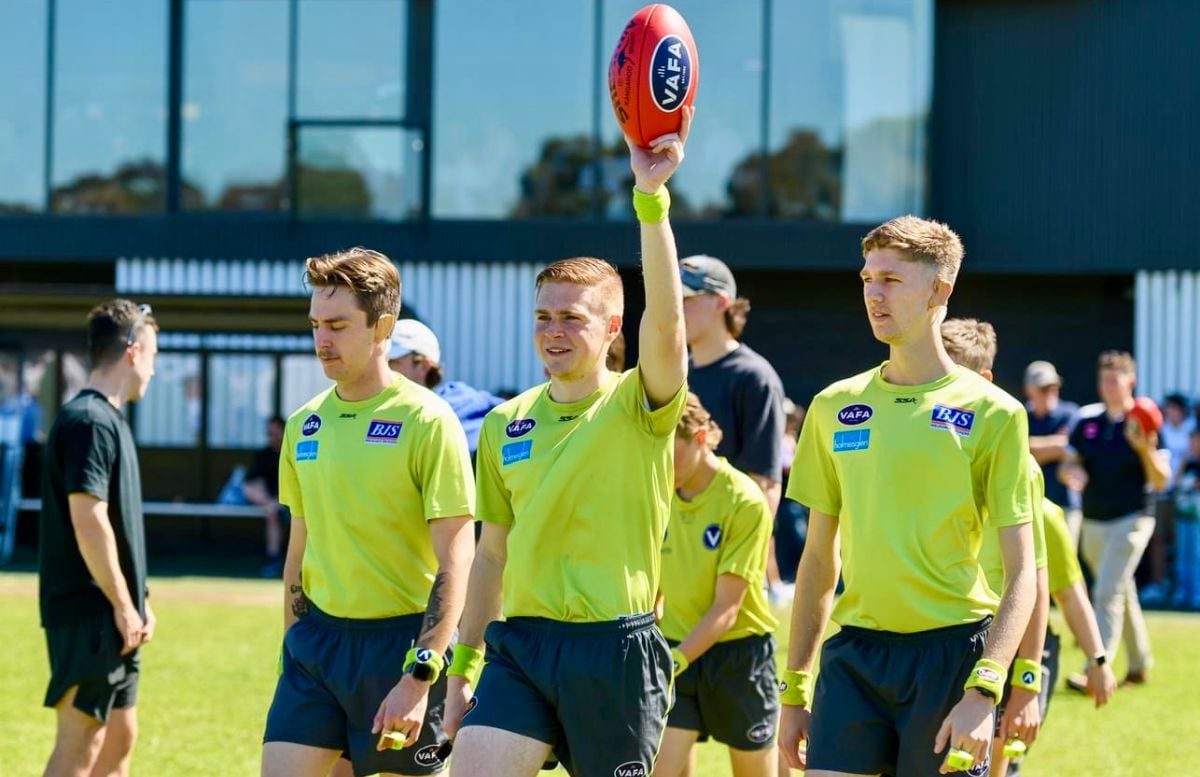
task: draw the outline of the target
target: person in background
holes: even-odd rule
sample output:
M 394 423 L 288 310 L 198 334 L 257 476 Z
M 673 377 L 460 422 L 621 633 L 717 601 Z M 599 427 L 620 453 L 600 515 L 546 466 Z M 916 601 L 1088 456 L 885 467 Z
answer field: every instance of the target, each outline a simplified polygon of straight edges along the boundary
M 785 585 L 794 586 L 795 576 L 807 534 L 808 508 L 795 501 L 786 498 L 781 500 L 777 510 L 774 530 L 775 544 L 775 554 L 781 578 Z M 781 454 L 783 458 L 782 486 L 786 490 L 791 474 L 798 436 L 805 416 L 805 407 L 785 397 L 783 404 L 786 420 L 781 445 Z
M 280 577 L 283 571 L 284 530 L 290 519 L 287 508 L 279 504 L 279 458 L 284 434 L 285 420 L 278 416 L 273 416 L 266 422 L 267 446 L 255 452 L 251 467 L 242 485 L 243 495 L 248 502 L 263 508 L 265 519 L 265 539 L 266 563 L 261 572 L 263 577 Z
M 1189 440 L 1189 452 L 1181 464 L 1177 474 L 1175 490 L 1176 514 L 1175 586 L 1172 603 L 1177 608 L 1200 609 L 1200 429 L 1192 429 Z
M 1058 468 L 1065 455 L 1069 431 L 1079 411 L 1078 404 L 1060 398 L 1062 379 L 1052 362 L 1040 360 L 1029 363 L 1025 371 L 1024 382 L 1025 405 L 1029 422 L 1030 450 L 1041 467 L 1045 481 L 1046 497 L 1066 509 L 1073 536 L 1077 538 L 1080 518 L 1078 493 L 1070 491 L 1058 478 Z
M 1142 604 L 1151 607 L 1167 605 L 1171 597 L 1168 576 L 1168 550 L 1176 541 L 1176 506 L 1175 491 L 1180 470 L 1188 454 L 1190 433 L 1195 427 L 1195 420 L 1190 416 L 1187 397 L 1176 393 L 1167 396 L 1162 404 L 1163 424 L 1159 431 L 1160 448 L 1168 452 L 1170 477 L 1166 489 L 1159 493 L 1154 506 L 1156 521 L 1155 530 L 1138 571 L 1139 595 Z

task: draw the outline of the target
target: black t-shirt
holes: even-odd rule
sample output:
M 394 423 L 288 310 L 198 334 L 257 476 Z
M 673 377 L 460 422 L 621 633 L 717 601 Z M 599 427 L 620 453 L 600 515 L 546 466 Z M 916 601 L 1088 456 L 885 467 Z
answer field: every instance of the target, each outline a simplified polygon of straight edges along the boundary
M 1079 411 L 1079 406 L 1071 402 L 1060 401 L 1050 413 L 1040 417 L 1034 414 L 1031 403 L 1026 403 L 1029 426 L 1029 436 L 1047 436 L 1068 433 L 1075 418 Z M 1059 461 L 1040 465 L 1044 476 L 1046 497 L 1056 504 L 1063 507 L 1068 506 L 1068 489 L 1058 479 Z
M 1088 475 L 1088 481 L 1082 495 L 1083 517 L 1096 520 L 1112 520 L 1147 509 L 1148 501 L 1145 472 L 1139 457 L 1129 444 L 1124 433 L 1124 417 L 1114 420 L 1109 418 L 1103 407 L 1083 411 L 1069 437 L 1070 446 L 1077 452 Z
M 688 380 L 690 390 L 696 394 L 723 432 L 722 440 L 716 451 L 743 472 L 764 475 L 778 481 L 782 479 L 782 463 L 781 442 L 785 427 L 782 382 L 767 360 L 742 343 L 738 348 L 711 364 L 701 367 L 690 364 Z
M 251 468 L 246 476 L 246 482 L 261 479 L 270 495 L 277 499 L 279 492 L 279 470 L 280 452 L 268 447 L 255 452 Z
M 120 566 L 134 603 L 143 615 L 146 580 L 146 557 L 139 466 L 132 434 L 122 414 L 101 394 L 87 388 L 61 408 L 46 440 L 43 472 L 39 554 L 39 598 L 42 626 L 65 625 L 113 609 L 92 576 L 81 555 L 70 515 L 68 498 L 71 493 L 88 493 L 107 503 Z

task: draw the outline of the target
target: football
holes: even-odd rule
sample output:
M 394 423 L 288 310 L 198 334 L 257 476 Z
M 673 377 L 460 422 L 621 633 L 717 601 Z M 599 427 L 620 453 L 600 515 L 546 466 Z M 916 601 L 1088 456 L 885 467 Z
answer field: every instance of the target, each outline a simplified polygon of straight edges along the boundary
M 1163 424 L 1163 414 L 1153 399 L 1146 397 L 1135 397 L 1134 406 L 1128 413 L 1128 417 L 1136 419 L 1146 433 L 1157 432 Z
M 655 138 L 679 131 L 682 120 L 682 106 L 693 106 L 699 82 L 699 63 L 695 42 L 683 17 L 673 8 L 664 4 L 651 4 L 639 10 L 624 27 L 610 60 L 608 82 L 614 112 L 624 134 L 637 145 L 646 149 Z

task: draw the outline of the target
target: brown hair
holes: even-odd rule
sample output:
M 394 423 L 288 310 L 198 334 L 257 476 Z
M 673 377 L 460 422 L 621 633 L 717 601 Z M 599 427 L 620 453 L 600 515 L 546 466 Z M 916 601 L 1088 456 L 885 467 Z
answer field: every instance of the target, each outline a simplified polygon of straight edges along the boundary
M 964 250 L 960 237 L 944 223 L 907 215 L 890 220 L 872 229 L 862 240 L 862 250 L 864 258 L 872 250 L 889 248 L 903 252 L 910 260 L 934 266 L 940 280 L 953 284 L 960 269 L 964 254 Z
M 1124 351 L 1112 350 L 1108 350 L 1101 353 L 1098 360 L 1098 370 L 1102 370 L 1109 369 L 1119 371 L 1131 375 L 1136 374 L 1136 364 L 1134 359 L 1130 353 Z
M 123 355 L 129 343 L 148 327 L 158 332 L 157 320 L 149 313 L 142 313 L 142 307 L 126 299 L 118 298 L 94 307 L 88 314 L 87 340 L 89 363 L 93 370 L 116 362 Z
M 576 257 L 557 261 L 549 265 L 539 272 L 536 279 L 536 289 L 540 290 L 543 285 L 549 283 L 568 283 L 586 287 L 597 287 L 603 291 L 603 298 L 609 305 L 610 310 L 617 315 L 623 314 L 624 307 L 623 284 L 619 274 L 614 266 L 603 260 L 590 257 Z
M 719 426 L 704 407 L 696 394 L 689 392 L 683 413 L 677 427 L 677 433 L 690 438 L 701 428 L 707 429 L 707 446 L 710 450 L 716 448 L 721 441 L 723 434 Z
M 724 313 L 725 326 L 729 335 L 736 340 L 740 340 L 746 325 L 748 314 L 751 309 L 750 301 L 743 297 L 738 297 L 730 302 Z
M 606 366 L 610 371 L 619 372 L 623 372 L 625 368 L 626 356 L 626 343 L 623 332 L 619 332 L 610 346 L 606 358 Z
M 431 389 L 435 388 L 443 381 L 444 377 L 442 366 L 437 364 L 431 364 L 429 369 L 426 374 L 424 379 L 425 387 Z
M 955 363 L 979 373 L 993 369 L 997 348 L 997 339 L 994 327 L 990 323 L 971 318 L 956 318 L 945 321 L 941 326 L 941 336 L 947 353 Z
M 354 294 L 359 308 L 366 313 L 368 326 L 372 326 L 385 314 L 398 315 L 400 308 L 401 282 L 399 273 L 388 257 L 379 252 L 360 247 L 309 258 L 306 262 L 306 284 L 315 288 L 347 288 Z

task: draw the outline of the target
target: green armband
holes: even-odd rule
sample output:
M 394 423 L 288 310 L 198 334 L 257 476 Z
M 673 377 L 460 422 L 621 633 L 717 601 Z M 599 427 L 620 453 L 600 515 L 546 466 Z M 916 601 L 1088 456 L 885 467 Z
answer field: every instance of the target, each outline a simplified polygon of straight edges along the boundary
M 690 666 L 690 662 L 678 647 L 673 647 L 670 651 L 673 663 L 673 676 L 677 677 L 685 671 Z
M 1023 658 L 1016 658 L 1013 663 L 1011 685 L 1015 688 L 1020 688 L 1035 694 L 1040 694 L 1042 682 L 1042 667 L 1038 662 Z
M 964 685 L 964 690 L 977 689 L 986 696 L 990 697 L 993 704 L 998 704 L 1003 697 L 1005 672 L 1004 667 L 997 662 L 987 659 L 980 659 L 976 663 Z
M 483 652 L 469 645 L 459 642 L 454 648 L 452 662 L 447 672 L 447 676 L 456 676 L 464 678 L 471 686 L 477 685 L 485 661 Z
M 433 650 L 425 647 L 416 646 L 410 649 L 406 655 L 403 669 L 404 673 L 413 675 L 415 679 L 432 684 L 436 682 L 445 666 L 443 657 Z
M 787 706 L 810 707 L 812 692 L 812 676 L 810 672 L 791 670 L 785 670 L 781 681 L 779 685 L 780 703 Z
M 639 223 L 662 223 L 667 217 L 671 202 L 669 193 L 665 185 L 652 194 L 645 193 L 634 187 L 633 192 L 633 207 Z

